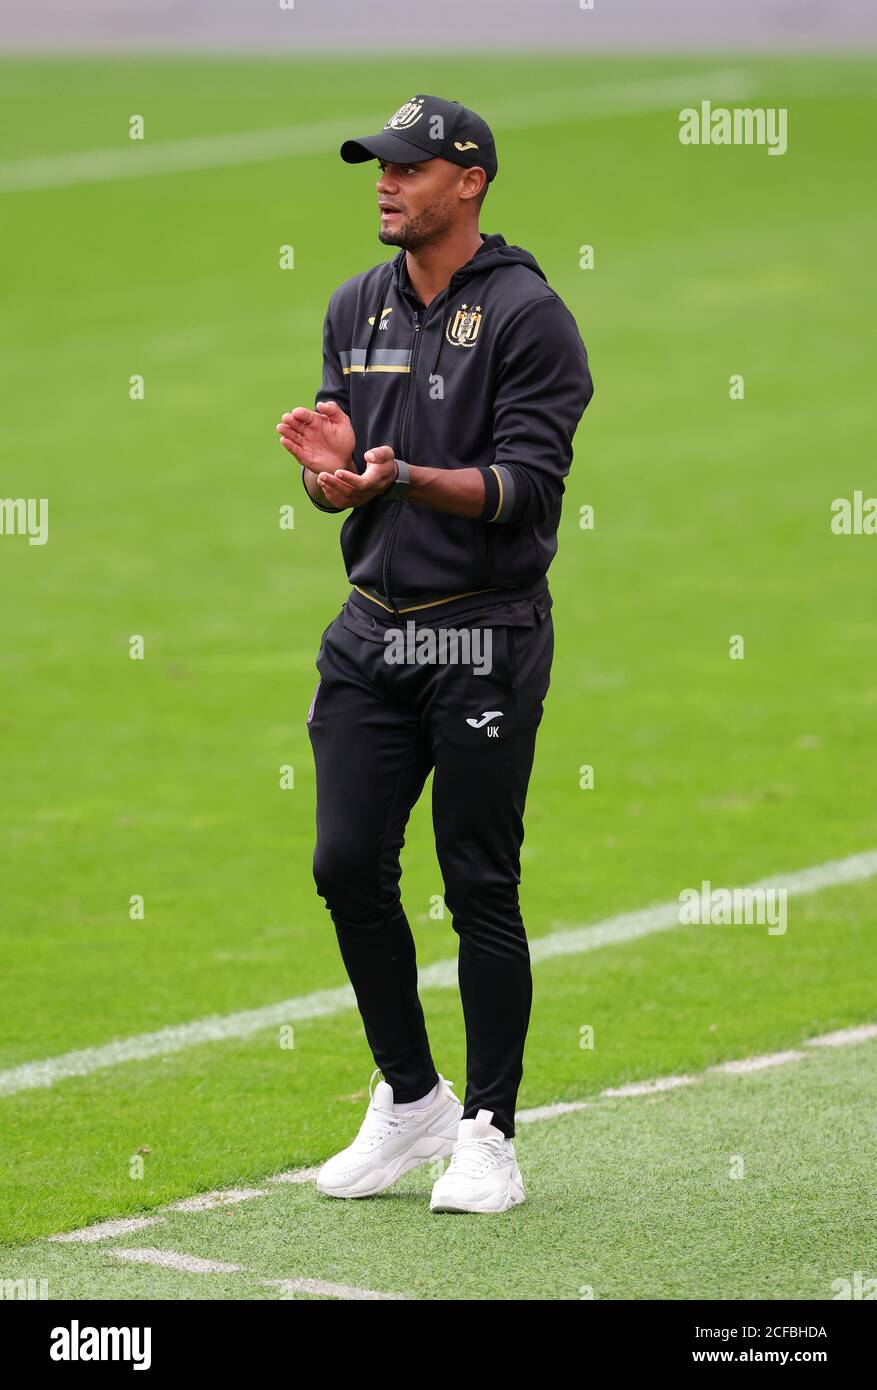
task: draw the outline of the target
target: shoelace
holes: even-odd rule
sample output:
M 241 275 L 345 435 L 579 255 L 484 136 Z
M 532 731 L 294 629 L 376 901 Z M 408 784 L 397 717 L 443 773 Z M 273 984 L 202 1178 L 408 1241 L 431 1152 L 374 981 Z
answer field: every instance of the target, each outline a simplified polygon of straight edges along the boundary
M 369 1149 L 385 1139 L 395 1135 L 408 1116 L 388 1114 L 377 1112 L 370 1105 L 353 1145 L 360 1149 Z
M 483 1176 L 493 1168 L 500 1166 L 505 1160 L 504 1147 L 505 1139 L 488 1136 L 475 1139 L 457 1141 L 447 1172 L 457 1173 L 473 1178 Z

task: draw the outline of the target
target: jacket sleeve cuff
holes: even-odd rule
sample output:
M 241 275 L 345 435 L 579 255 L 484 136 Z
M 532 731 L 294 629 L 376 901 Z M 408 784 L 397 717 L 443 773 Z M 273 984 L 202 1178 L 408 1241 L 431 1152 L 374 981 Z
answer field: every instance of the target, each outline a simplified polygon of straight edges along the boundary
M 515 513 L 515 506 L 517 495 L 517 489 L 515 477 L 510 470 L 500 464 L 480 469 L 485 483 L 485 504 L 480 517 L 488 523 L 506 523 L 512 520 Z
M 303 465 L 301 467 L 301 475 L 302 485 L 308 498 L 315 508 L 323 512 L 334 514 L 338 514 L 345 509 L 332 507 L 329 503 L 324 504 L 316 500 L 307 487 L 305 480 L 305 469 Z

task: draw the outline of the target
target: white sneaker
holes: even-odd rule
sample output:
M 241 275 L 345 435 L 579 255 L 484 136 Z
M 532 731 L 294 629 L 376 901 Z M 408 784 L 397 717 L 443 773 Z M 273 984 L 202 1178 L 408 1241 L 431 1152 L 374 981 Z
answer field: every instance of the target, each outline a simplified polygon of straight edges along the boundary
M 392 1087 L 382 1079 L 372 1093 L 372 1084 L 380 1072 L 376 1070 L 371 1077 L 369 1107 L 359 1132 L 352 1144 L 329 1159 L 321 1168 L 316 1179 L 316 1188 L 325 1195 L 342 1198 L 355 1198 L 371 1196 L 383 1191 L 410 1169 L 452 1153 L 463 1107 L 451 1089 L 452 1084 L 439 1075 L 437 1098 L 427 1107 L 403 1113 L 395 1113 Z
M 430 1210 L 436 1212 L 503 1212 L 525 1200 L 525 1192 L 512 1141 L 492 1124 L 493 1112 L 481 1109 L 475 1119 L 461 1119 L 450 1165 L 433 1187 Z

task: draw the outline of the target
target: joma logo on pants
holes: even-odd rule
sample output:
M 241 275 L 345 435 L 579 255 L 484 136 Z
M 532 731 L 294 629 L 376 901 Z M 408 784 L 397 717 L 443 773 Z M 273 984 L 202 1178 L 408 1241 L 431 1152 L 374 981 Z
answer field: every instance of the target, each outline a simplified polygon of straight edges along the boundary
M 68 1327 L 54 1327 L 51 1334 L 50 1358 L 57 1361 L 131 1361 L 134 1370 L 149 1369 L 151 1365 L 151 1328 L 106 1327 L 80 1326 L 79 1321 L 74 1319 Z
M 490 721 L 504 717 L 501 711 L 485 711 L 479 718 L 467 718 L 466 723 L 474 729 L 480 729 L 487 725 L 487 736 L 495 738 L 499 737 L 499 730 L 498 725 L 491 724 Z

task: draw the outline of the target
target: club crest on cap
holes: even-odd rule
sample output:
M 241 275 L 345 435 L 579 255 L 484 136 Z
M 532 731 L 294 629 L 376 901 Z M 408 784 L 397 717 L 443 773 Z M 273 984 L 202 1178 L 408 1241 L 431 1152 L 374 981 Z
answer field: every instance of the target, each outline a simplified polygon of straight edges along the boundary
M 422 114 L 424 102 L 422 98 L 415 97 L 411 99 L 398 109 L 383 128 L 396 130 L 409 128 L 415 124 Z

